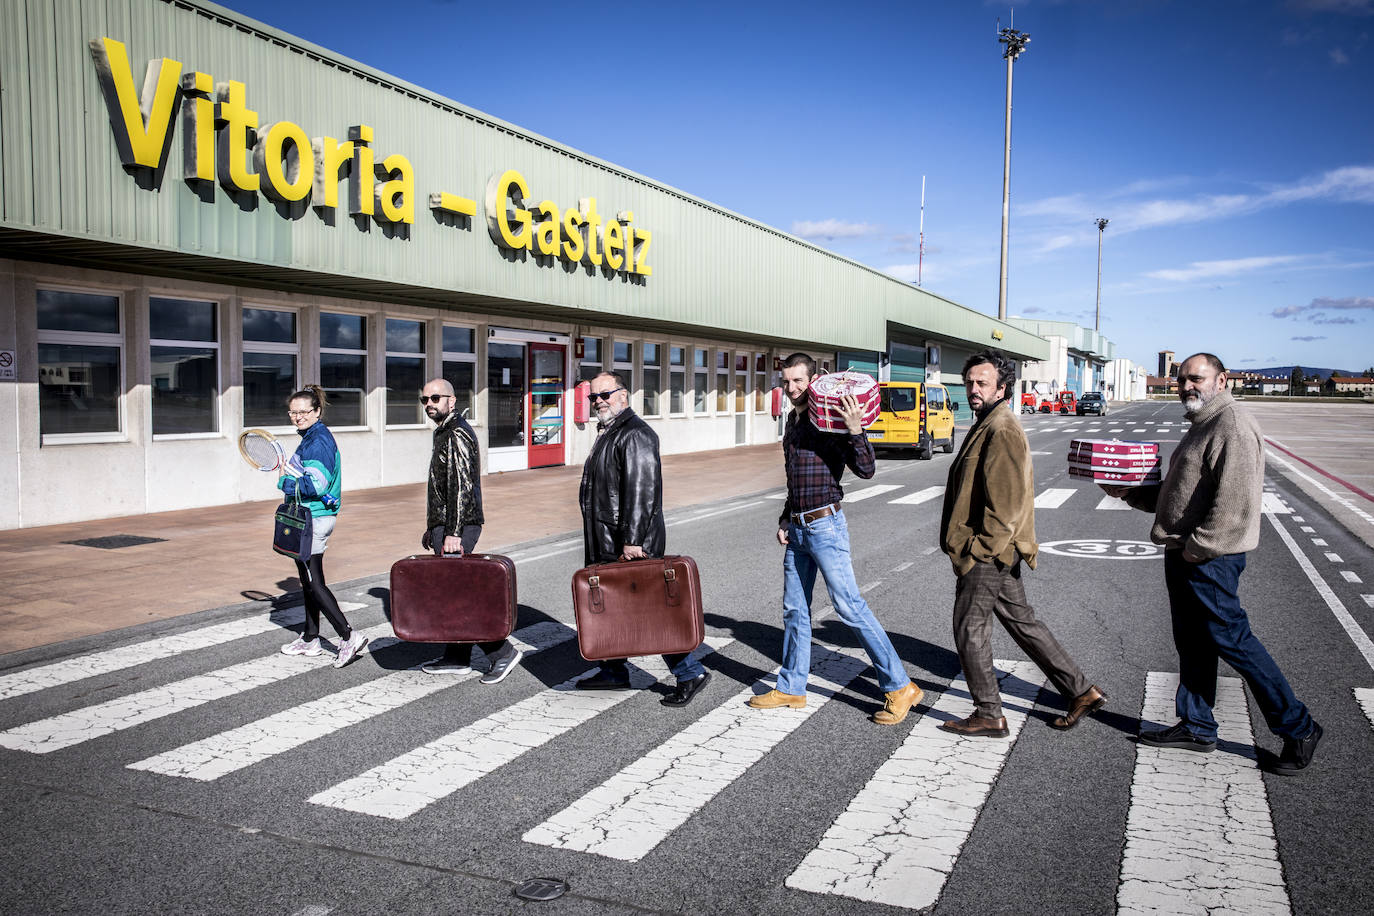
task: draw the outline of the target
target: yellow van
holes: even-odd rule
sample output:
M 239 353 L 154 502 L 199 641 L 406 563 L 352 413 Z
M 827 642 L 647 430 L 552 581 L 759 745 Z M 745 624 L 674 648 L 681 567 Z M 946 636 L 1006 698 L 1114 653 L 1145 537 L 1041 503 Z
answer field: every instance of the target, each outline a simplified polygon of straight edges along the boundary
M 937 445 L 946 453 L 954 452 L 954 412 L 960 406 L 949 399 L 948 392 L 942 385 L 913 382 L 881 382 L 880 387 L 880 415 L 868 429 L 868 437 L 875 447 L 916 449 L 917 458 L 929 460 Z

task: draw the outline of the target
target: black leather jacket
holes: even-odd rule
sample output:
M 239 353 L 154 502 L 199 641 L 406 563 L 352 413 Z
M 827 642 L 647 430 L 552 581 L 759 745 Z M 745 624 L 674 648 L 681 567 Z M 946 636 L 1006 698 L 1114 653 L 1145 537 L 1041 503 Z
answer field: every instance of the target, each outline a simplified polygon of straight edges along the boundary
M 585 565 L 617 560 L 624 545 L 640 545 L 649 557 L 661 557 L 665 554 L 666 531 L 663 519 L 661 469 L 658 437 L 648 425 L 628 407 L 610 422 L 600 434 L 584 465 L 579 497 L 583 517 Z
M 455 411 L 436 427 L 433 434 L 433 451 L 429 471 L 427 491 L 427 530 L 442 525 L 446 533 L 457 536 L 464 526 L 484 524 L 480 480 L 480 460 L 476 435 L 470 425 Z

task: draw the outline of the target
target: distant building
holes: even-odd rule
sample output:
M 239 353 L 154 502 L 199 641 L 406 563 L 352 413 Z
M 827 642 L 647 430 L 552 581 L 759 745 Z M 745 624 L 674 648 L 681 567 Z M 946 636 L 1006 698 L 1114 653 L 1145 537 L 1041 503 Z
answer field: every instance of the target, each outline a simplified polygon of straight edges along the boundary
M 1336 392 L 1355 392 L 1367 395 L 1374 395 L 1374 379 L 1366 377 L 1345 377 L 1332 375 L 1330 379 Z
M 1048 359 L 1023 362 L 1019 380 L 1019 393 L 1035 391 L 1041 394 L 1068 390 L 1079 396 L 1088 391 L 1102 391 L 1110 398 L 1118 398 L 1119 378 L 1110 377 L 1106 369 L 1115 359 L 1115 345 L 1098 332 L 1070 322 L 1044 321 L 1012 317 L 1006 323 L 1045 339 L 1051 345 Z
M 1174 351 L 1167 350 L 1163 350 L 1158 352 L 1158 377 L 1168 378 L 1176 375 L 1176 365 L 1174 361 Z

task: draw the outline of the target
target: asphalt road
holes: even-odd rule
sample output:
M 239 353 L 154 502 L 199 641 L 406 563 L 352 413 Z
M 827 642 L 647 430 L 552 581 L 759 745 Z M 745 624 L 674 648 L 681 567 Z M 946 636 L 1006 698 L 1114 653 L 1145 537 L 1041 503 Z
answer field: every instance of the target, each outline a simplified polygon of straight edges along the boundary
M 946 740 L 934 725 L 970 711 L 949 632 L 954 577 L 935 540 L 948 461 L 882 457 L 874 481 L 848 479 L 846 508 L 858 581 L 926 698 L 902 726 L 883 729 L 867 719 L 882 697 L 851 636 L 819 598 L 811 702 L 806 711 L 749 712 L 744 698 L 767 688 L 780 658 L 781 550 L 773 538 L 781 494 L 770 492 L 670 514 L 669 551 L 695 556 L 703 575 L 713 681 L 687 709 L 659 706 L 663 686 L 590 698 L 565 687 L 592 666 L 576 654 L 568 582 L 582 552 L 572 533 L 517 550 L 521 609 L 516 635 L 540 649 L 498 687 L 414 672 L 433 648 L 387 641 L 382 578 L 337 587 L 355 625 L 377 628 L 372 650 L 346 669 L 277 654 L 300 611 L 243 605 L 52 648 L 0 658 L 0 910 L 6 913 L 405 914 L 490 913 L 950 913 L 1271 912 L 1374 912 L 1367 876 L 1374 838 L 1368 761 L 1374 756 L 1374 583 L 1372 552 L 1280 476 L 1272 474 L 1260 547 L 1250 555 L 1241 593 L 1257 632 L 1327 731 L 1314 765 L 1299 779 L 1263 775 L 1256 762 L 1279 748 L 1255 705 L 1222 680 L 1222 747 L 1212 756 L 1138 748 L 1140 717 L 1171 724 L 1173 653 L 1159 553 L 1148 544 L 1148 515 L 1108 507 L 1099 489 L 1066 477 L 1065 446 L 1074 436 L 1154 439 L 1168 451 L 1184 429 L 1177 404 L 1138 404 L 1098 418 L 1025 417 L 1036 469 L 1041 566 L 1026 577 L 1030 601 L 1109 699 L 1108 708 L 1067 734 L 1046 727 L 1063 703 L 1002 631 L 995 638 L 1012 738 Z M 553 903 L 523 903 L 511 894 L 518 881 L 535 876 L 565 879 L 571 890 Z

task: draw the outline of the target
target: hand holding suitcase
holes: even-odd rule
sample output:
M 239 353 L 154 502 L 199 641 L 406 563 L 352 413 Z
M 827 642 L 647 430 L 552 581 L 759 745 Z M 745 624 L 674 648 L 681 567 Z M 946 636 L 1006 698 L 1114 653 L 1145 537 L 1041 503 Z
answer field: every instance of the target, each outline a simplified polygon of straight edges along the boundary
M 473 554 L 465 556 L 412 556 L 393 563 L 390 575 L 390 606 L 392 628 L 400 639 L 415 642 L 470 643 L 495 641 L 507 638 L 514 629 L 517 614 L 516 575 L 513 561 L 502 555 Z
M 574 573 L 572 588 L 580 654 L 591 661 L 692 652 L 704 640 L 704 623 L 699 575 L 694 559 L 682 555 L 592 565 Z

